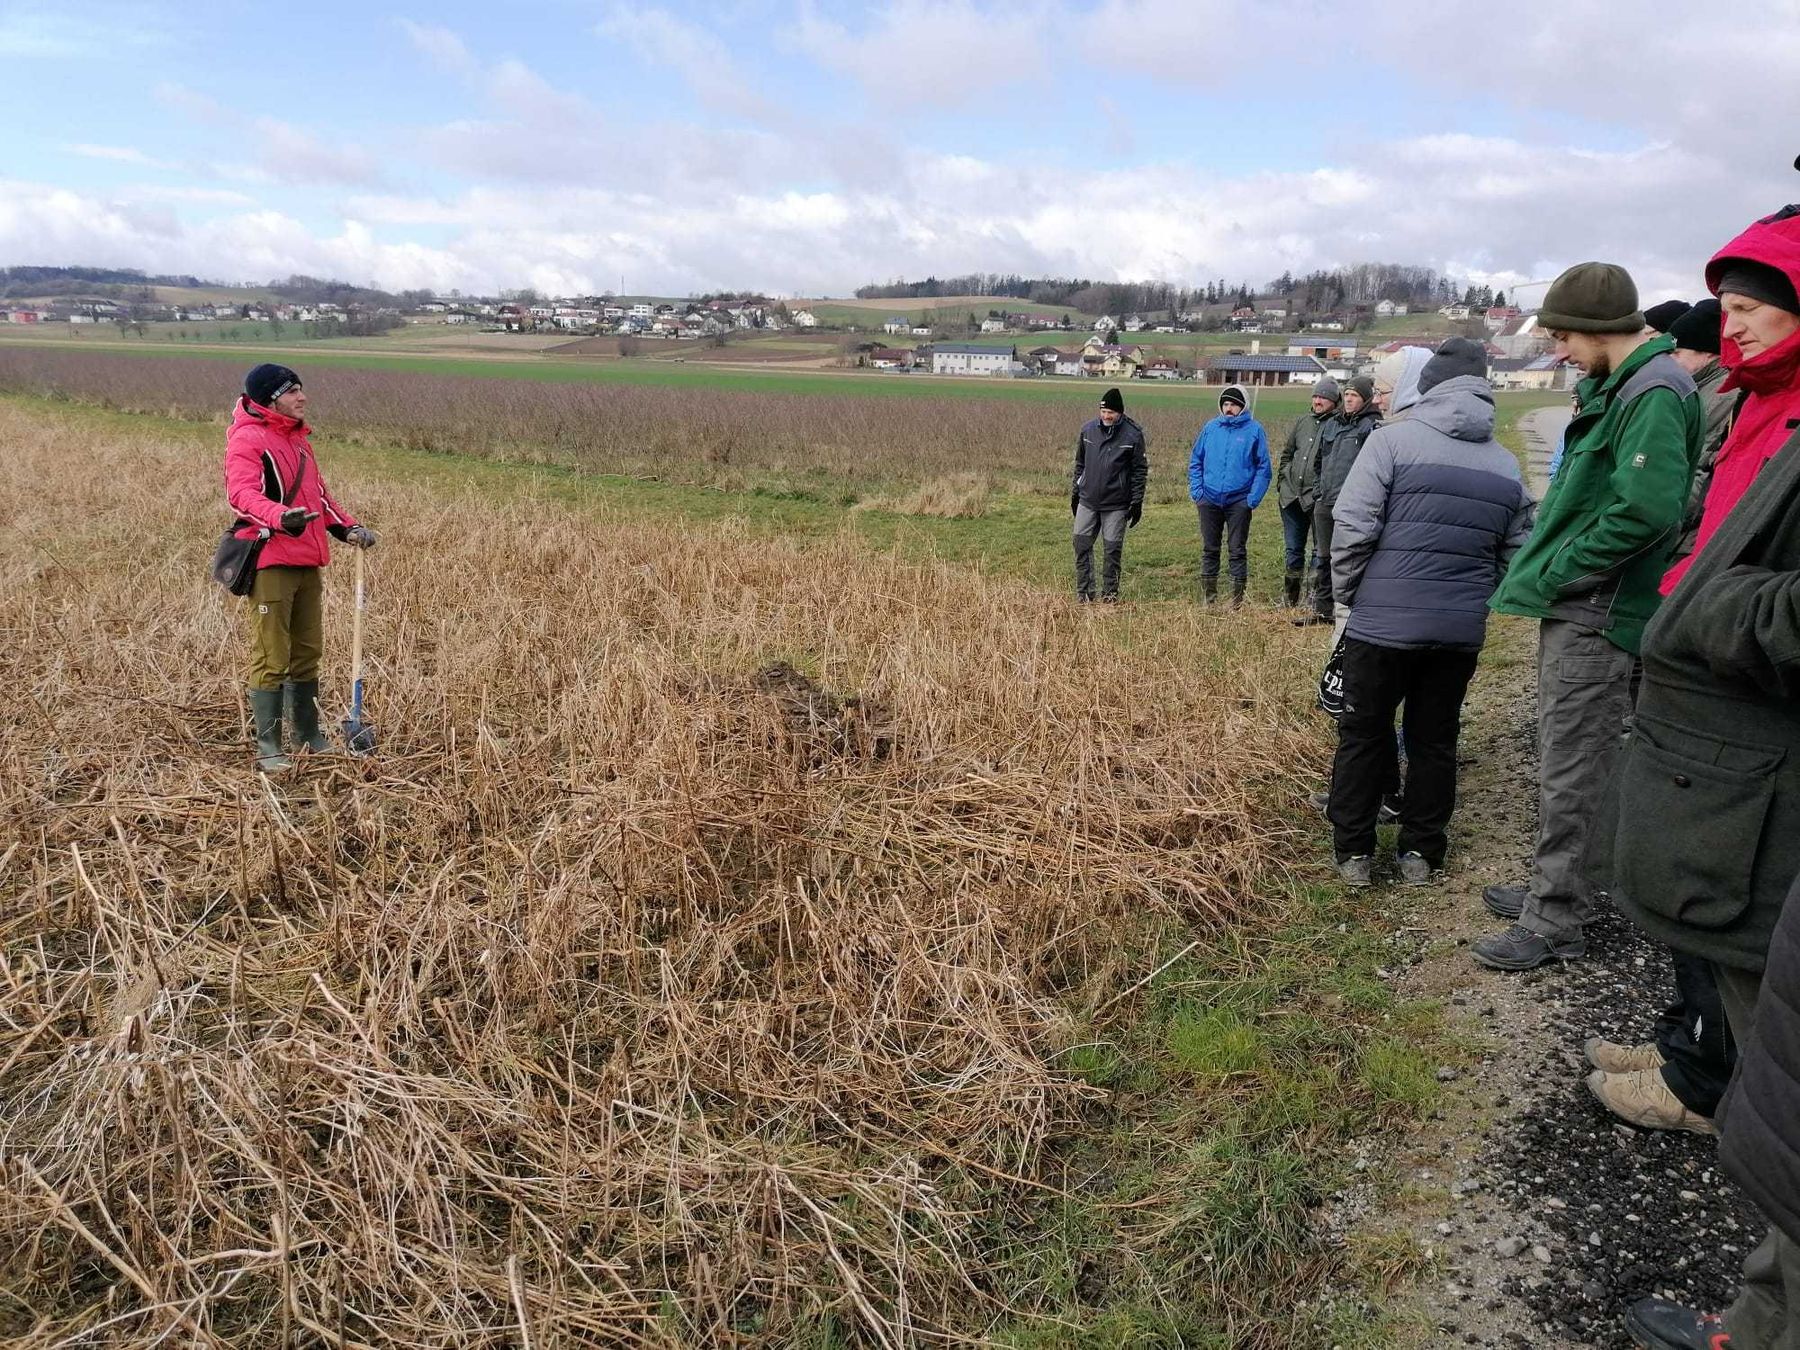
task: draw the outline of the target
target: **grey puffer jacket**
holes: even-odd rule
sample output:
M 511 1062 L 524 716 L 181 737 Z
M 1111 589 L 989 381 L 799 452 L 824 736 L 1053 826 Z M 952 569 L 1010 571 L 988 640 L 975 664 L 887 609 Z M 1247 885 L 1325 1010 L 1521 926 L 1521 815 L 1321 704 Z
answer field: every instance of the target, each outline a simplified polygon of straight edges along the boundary
M 1385 647 L 1479 650 L 1484 643 L 1489 600 L 1508 562 L 1530 533 L 1535 503 L 1524 485 L 1516 458 L 1494 440 L 1495 410 L 1489 382 L 1477 376 L 1461 376 L 1440 383 L 1419 398 L 1405 418 L 1376 429 L 1358 454 L 1333 512 L 1332 567 L 1334 600 L 1352 611 L 1346 636 Z
M 1334 506 L 1366 440 L 1382 423 L 1379 409 L 1372 402 L 1353 416 L 1341 411 L 1326 421 L 1321 433 L 1319 449 L 1320 462 L 1317 503 L 1329 510 Z

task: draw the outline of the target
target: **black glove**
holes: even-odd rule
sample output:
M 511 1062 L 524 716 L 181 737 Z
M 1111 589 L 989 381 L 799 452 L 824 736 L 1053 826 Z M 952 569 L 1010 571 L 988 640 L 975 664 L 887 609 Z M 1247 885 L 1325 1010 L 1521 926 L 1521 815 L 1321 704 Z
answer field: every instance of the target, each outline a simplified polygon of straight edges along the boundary
M 1127 528 L 1134 527 L 1140 523 L 1143 513 L 1143 505 L 1140 501 L 1131 505 L 1127 514 Z
M 362 525 L 358 525 L 349 529 L 345 536 L 345 542 L 360 549 L 373 549 L 378 542 L 378 535 L 371 529 Z
M 1071 511 L 1072 515 L 1077 513 L 1079 508 L 1079 491 L 1071 492 L 1070 503 Z
M 316 513 L 309 512 L 302 508 L 295 507 L 284 510 L 280 518 L 280 527 L 284 533 L 296 537 L 303 534 L 309 521 L 316 518 Z

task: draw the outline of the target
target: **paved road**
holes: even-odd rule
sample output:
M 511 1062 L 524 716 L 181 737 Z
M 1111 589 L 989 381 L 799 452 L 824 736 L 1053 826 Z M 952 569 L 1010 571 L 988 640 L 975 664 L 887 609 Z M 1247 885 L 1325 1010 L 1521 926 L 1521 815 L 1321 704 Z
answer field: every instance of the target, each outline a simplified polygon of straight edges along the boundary
M 1526 437 L 1528 486 L 1540 500 L 1548 486 L 1550 461 L 1563 432 L 1573 414 L 1565 403 L 1535 410 L 1522 416 L 1519 424 Z

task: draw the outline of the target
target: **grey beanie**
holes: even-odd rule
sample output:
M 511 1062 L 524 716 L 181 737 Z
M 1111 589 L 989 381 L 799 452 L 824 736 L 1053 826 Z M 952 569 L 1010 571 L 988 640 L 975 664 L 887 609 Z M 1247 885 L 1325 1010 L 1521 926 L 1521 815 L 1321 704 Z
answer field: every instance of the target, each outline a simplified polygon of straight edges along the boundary
M 1486 353 L 1483 346 L 1467 338 L 1453 337 L 1445 341 L 1424 367 L 1417 382 L 1420 395 L 1446 380 L 1465 375 L 1485 377 L 1487 373 Z
M 1800 304 L 1794 283 L 1780 269 L 1768 264 L 1745 258 L 1734 257 L 1724 261 L 1715 289 L 1720 294 L 1733 293 L 1761 303 L 1772 305 L 1789 313 L 1800 315 Z
M 1323 397 L 1335 404 L 1341 400 L 1341 391 L 1337 382 L 1331 376 L 1323 376 L 1314 385 L 1311 392 L 1311 397 Z

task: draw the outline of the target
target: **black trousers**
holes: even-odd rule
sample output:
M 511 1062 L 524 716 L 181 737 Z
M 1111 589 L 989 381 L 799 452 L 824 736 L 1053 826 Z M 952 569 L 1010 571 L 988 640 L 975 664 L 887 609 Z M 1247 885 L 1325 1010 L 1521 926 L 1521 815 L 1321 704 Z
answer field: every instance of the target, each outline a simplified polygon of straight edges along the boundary
M 1377 821 L 1382 798 L 1397 778 L 1395 713 L 1404 703 L 1403 728 L 1408 760 L 1406 787 L 1401 810 L 1399 852 L 1419 852 L 1433 868 L 1442 866 L 1447 849 L 1447 827 L 1454 811 L 1460 710 L 1477 663 L 1477 653 L 1437 648 L 1399 649 L 1346 638 L 1344 669 L 1344 709 L 1338 723 L 1339 741 L 1333 767 L 1327 815 L 1333 827 L 1335 852 L 1339 859 L 1375 853 Z
M 1677 1000 L 1659 1016 L 1653 1036 L 1666 1061 L 1662 1072 L 1666 1084 L 1679 1100 L 1692 1111 L 1711 1119 L 1729 1083 L 1736 1060 L 1736 1048 L 1711 963 L 1686 953 L 1671 951 L 1677 990 Z
M 1230 575 L 1236 584 L 1245 582 L 1248 574 L 1248 536 L 1251 520 L 1251 509 L 1245 501 L 1228 506 L 1217 506 L 1207 502 L 1198 502 L 1197 507 L 1202 544 L 1201 577 L 1205 579 L 1217 579 L 1220 569 L 1221 544 L 1226 542 Z
M 1331 551 L 1334 532 L 1333 507 L 1321 501 L 1315 505 L 1313 516 L 1313 543 L 1315 560 L 1312 605 L 1317 614 L 1329 618 L 1334 616 L 1334 603 L 1332 583 Z

